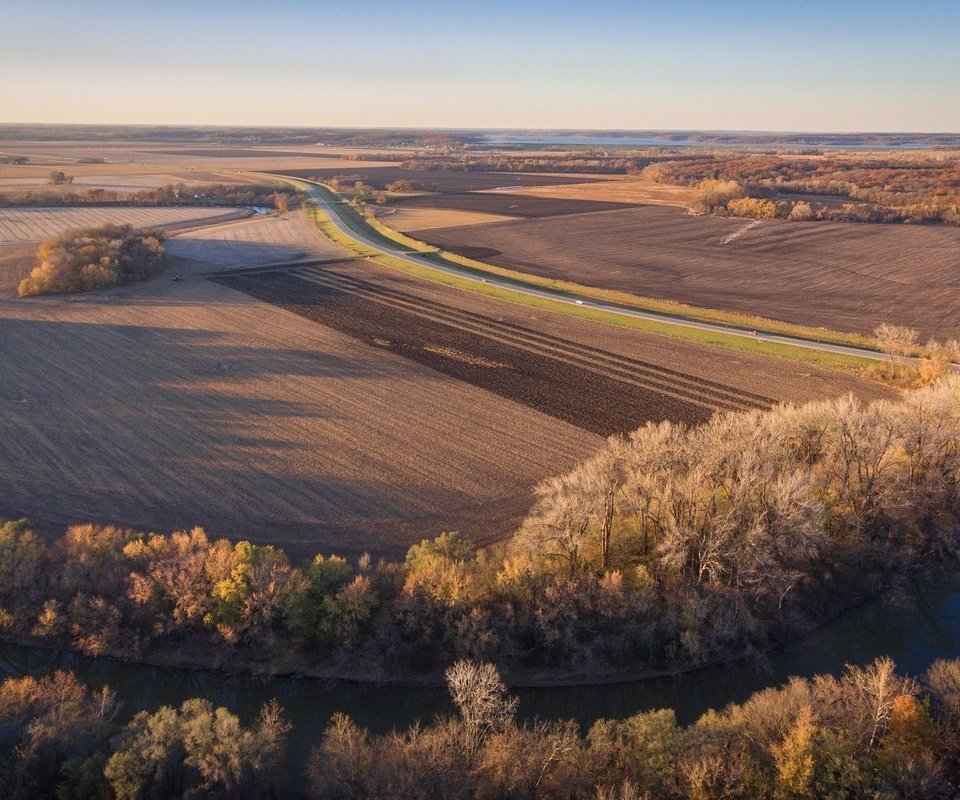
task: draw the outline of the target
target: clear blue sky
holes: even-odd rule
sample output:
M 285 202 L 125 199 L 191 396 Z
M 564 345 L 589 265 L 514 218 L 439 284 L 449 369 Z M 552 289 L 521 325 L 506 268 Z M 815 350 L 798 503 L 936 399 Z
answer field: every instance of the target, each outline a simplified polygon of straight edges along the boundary
M 960 131 L 960 0 L 920 2 L 795 0 L 791 2 L 603 1 L 487 2 L 277 0 L 273 2 L 144 0 L 0 0 L 0 122 L 208 123 L 277 125 L 707 129 Z

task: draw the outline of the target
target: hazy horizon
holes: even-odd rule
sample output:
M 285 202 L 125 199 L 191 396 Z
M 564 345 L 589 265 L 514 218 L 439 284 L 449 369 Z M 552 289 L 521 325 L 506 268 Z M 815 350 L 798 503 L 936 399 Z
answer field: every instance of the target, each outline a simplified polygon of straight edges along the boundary
M 248 1 L 197 6 L 173 0 L 155 2 L 104 0 L 79 6 L 56 0 L 33 7 L 0 0 L 0 69 L 5 77 L 0 122 L 406 128 L 821 132 L 950 132 L 960 130 L 960 53 L 954 44 L 960 27 L 960 5 L 936 0 L 909 16 L 894 2 L 836 4 L 818 0 L 802 4 L 742 2 L 733 7 L 706 3 L 643 4 L 615 2 L 528 4 L 520 8 L 495 0 L 479 8 L 419 0 L 401 6 L 372 1 L 361 8 L 299 0 L 283 0 L 268 7 Z

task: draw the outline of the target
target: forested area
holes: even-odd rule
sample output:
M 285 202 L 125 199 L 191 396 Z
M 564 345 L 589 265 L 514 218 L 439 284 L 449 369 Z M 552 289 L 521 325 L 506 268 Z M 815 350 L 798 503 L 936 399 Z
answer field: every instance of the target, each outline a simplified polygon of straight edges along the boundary
M 81 191 L 54 192 L 26 189 L 4 192 L 0 192 L 0 207 L 30 207 L 103 206 L 117 205 L 150 207 L 169 206 L 255 206 L 275 208 L 283 212 L 299 204 L 298 194 L 292 189 L 284 189 L 272 184 L 220 184 L 200 185 L 170 184 L 161 187 L 134 192 L 128 192 L 95 188 Z
M 645 167 L 641 174 L 644 178 L 658 182 L 696 187 L 703 191 L 697 210 L 706 213 L 729 213 L 734 216 L 767 217 L 884 223 L 939 223 L 960 224 L 960 159 L 954 151 L 939 153 L 898 153 L 887 156 L 839 154 L 813 155 L 756 154 L 737 152 L 704 155 L 655 163 Z
M 493 665 L 460 661 L 444 674 L 455 712 L 387 735 L 373 735 L 342 713 L 335 714 L 309 757 L 305 776 L 283 759 L 291 728 L 277 702 L 268 702 L 247 725 L 229 710 L 200 699 L 137 713 L 125 724 L 119 724 L 120 700 L 108 687 L 94 691 L 68 673 L 6 679 L 0 686 L 0 794 L 12 800 L 81 799 L 252 798 L 311 797 L 326 800 L 448 800 L 454 798 L 593 800 L 723 800 L 793 800 L 866 797 L 929 800 L 954 797 L 960 781 L 960 661 L 936 661 L 919 680 L 898 674 L 892 661 L 883 658 L 863 667 L 849 665 L 840 677 L 793 678 L 783 686 L 759 691 L 742 703 L 707 712 L 693 724 L 682 726 L 671 709 L 650 710 L 622 719 L 600 719 L 583 732 L 574 721 L 518 720 L 516 703 Z
M 188 653 L 192 663 L 373 678 L 434 675 L 458 659 L 495 662 L 509 677 L 635 675 L 707 665 L 767 648 L 882 590 L 932 559 L 955 555 L 960 501 L 960 380 L 951 377 L 894 401 L 864 405 L 851 398 L 773 410 L 719 415 L 698 428 L 660 422 L 615 439 L 569 473 L 543 482 L 530 515 L 514 539 L 498 547 L 477 550 L 459 534 L 449 533 L 413 546 L 402 563 L 323 556 L 297 567 L 278 548 L 210 539 L 200 529 L 161 535 L 91 524 L 74 526 L 51 543 L 33 534 L 25 522 L 8 522 L 0 531 L 0 626 L 5 636 L 133 659 L 163 659 L 165 653 Z
M 100 227 L 68 231 L 41 245 L 38 251 L 38 264 L 18 286 L 18 292 L 21 297 L 48 294 L 71 293 L 112 287 L 139 280 L 144 280 L 162 271 L 164 264 L 164 249 L 161 235 L 153 231 L 138 231 L 127 225 L 105 225 Z

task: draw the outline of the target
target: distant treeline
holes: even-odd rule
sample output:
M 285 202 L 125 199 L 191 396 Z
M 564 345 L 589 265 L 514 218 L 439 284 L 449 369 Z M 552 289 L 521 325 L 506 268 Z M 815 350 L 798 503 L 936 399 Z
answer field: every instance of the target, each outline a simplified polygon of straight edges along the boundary
M 759 691 L 742 703 L 707 712 L 693 724 L 680 726 L 672 709 L 651 710 L 618 720 L 599 719 L 585 732 L 573 721 L 517 720 L 516 705 L 493 665 L 461 661 L 446 671 L 446 682 L 456 711 L 429 723 L 375 736 L 341 712 L 334 715 L 310 755 L 305 776 L 283 771 L 283 754 L 291 728 L 276 701 L 265 704 L 256 720 L 246 725 L 231 712 L 199 698 L 137 714 L 126 726 L 117 724 L 118 696 L 108 688 L 93 691 L 66 671 L 39 678 L 9 678 L 0 684 L 0 795 L 11 800 L 80 799 L 116 800 L 316 798 L 320 800 L 512 800 L 810 800 L 866 798 L 945 800 L 955 797 L 960 781 L 960 660 L 937 660 L 919 680 L 898 674 L 891 659 L 881 658 L 864 667 L 849 666 L 840 677 L 793 678 L 783 686 Z
M 49 192 L 25 189 L 0 193 L 0 207 L 32 207 L 101 206 L 117 205 L 150 207 L 163 206 L 259 206 L 276 208 L 282 211 L 298 206 L 299 200 L 296 191 L 269 184 L 216 184 L 202 185 L 171 184 L 152 189 L 128 192 L 96 188 L 83 191 Z
M 445 131 L 398 129 L 263 127 L 113 125 L 58 125 L 2 124 L 0 128 L 0 136 L 5 139 L 28 141 L 92 141 L 104 143 L 200 143 L 214 145 L 324 144 L 332 146 L 387 147 L 445 146 L 482 140 L 484 135 L 469 131 Z
M 863 405 L 851 399 L 719 416 L 696 429 L 670 423 L 648 424 L 626 437 L 615 437 L 597 454 L 570 472 L 540 485 L 535 506 L 517 536 L 499 549 L 475 550 L 463 536 L 451 532 L 413 546 L 402 563 L 320 556 L 301 569 L 275 547 L 209 539 L 200 529 L 159 536 L 97 524 L 74 526 L 58 541 L 48 543 L 31 533 L 26 522 L 10 522 L 0 530 L 0 627 L 10 636 L 31 637 L 96 655 L 107 653 L 134 659 L 187 650 L 203 663 L 376 678 L 414 674 L 434 675 L 458 659 L 494 662 L 509 673 L 578 675 L 636 674 L 708 664 L 771 647 L 934 559 L 957 553 L 960 506 L 960 378 L 950 377 L 896 401 Z
M 158 232 L 134 230 L 130 225 L 105 225 L 98 227 L 68 231 L 42 244 L 37 252 L 38 264 L 18 286 L 18 292 L 21 297 L 49 294 L 73 293 L 108 288 L 149 278 L 159 273 L 164 268 L 164 249 L 161 236 Z
M 433 153 L 419 153 L 414 157 L 403 161 L 398 166 L 404 169 L 424 171 L 445 171 L 482 172 L 551 173 L 620 174 L 634 173 L 665 156 L 658 153 L 647 154 L 643 153 L 617 152 L 612 154 L 600 150 L 579 152 L 575 155 L 559 153 L 555 155 L 490 154 L 474 152 L 465 153 L 453 151 Z M 357 154 L 358 160 L 384 161 L 397 159 L 397 155 L 388 153 Z
M 727 186 L 728 199 L 747 198 L 743 209 L 731 208 L 728 202 L 711 203 L 708 197 L 702 202 L 703 210 L 743 216 L 784 217 L 791 214 L 795 205 L 803 204 L 806 218 L 861 222 L 942 222 L 960 225 L 960 156 L 954 154 L 932 155 L 901 153 L 887 157 L 838 154 L 806 158 L 736 153 L 704 156 L 660 162 L 646 167 L 641 174 L 646 178 L 658 182 L 713 189 L 720 185 Z M 817 203 L 816 196 L 851 201 L 846 203 Z M 794 200 L 789 195 L 813 195 Z

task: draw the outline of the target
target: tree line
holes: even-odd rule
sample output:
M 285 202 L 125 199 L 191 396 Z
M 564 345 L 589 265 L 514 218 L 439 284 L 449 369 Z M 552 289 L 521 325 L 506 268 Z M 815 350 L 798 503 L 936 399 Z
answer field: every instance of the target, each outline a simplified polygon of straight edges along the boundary
M 954 797 L 960 782 L 960 660 L 937 660 L 919 680 L 899 674 L 888 657 L 864 666 L 848 665 L 840 677 L 793 678 L 780 687 L 759 691 L 742 703 L 707 712 L 692 724 L 680 726 L 672 709 L 644 711 L 623 719 L 599 719 L 584 733 L 574 721 L 518 720 L 516 703 L 493 665 L 466 661 L 454 663 L 444 676 L 456 712 L 385 735 L 373 735 L 342 713 L 334 714 L 309 758 L 305 778 L 284 767 L 284 751 L 291 728 L 275 700 L 265 704 L 256 720 L 246 725 L 232 712 L 199 699 L 136 714 L 126 725 L 118 724 L 119 698 L 109 687 L 94 691 L 65 671 L 42 677 L 12 677 L 0 683 L 0 792 L 10 799 L 159 800 L 166 798 L 321 798 L 325 800 L 454 800 L 458 798 L 548 800 L 844 800 L 857 797 L 939 800 Z
M 960 160 L 955 153 L 901 153 L 885 156 L 828 153 L 812 157 L 734 152 L 707 154 L 700 153 L 686 158 L 660 161 L 644 168 L 640 174 L 647 180 L 694 187 L 701 190 L 697 203 L 700 211 L 738 216 L 795 218 L 878 223 L 937 223 L 960 224 Z M 850 202 L 828 203 L 829 198 L 840 198 Z M 726 185 L 727 189 L 716 195 L 718 185 Z M 792 200 L 791 195 L 815 196 Z
M 696 429 L 673 423 L 648 424 L 627 436 L 618 436 L 570 472 L 542 482 L 529 517 L 513 540 L 478 551 L 464 536 L 450 532 L 412 546 L 402 562 L 321 555 L 298 567 L 277 547 L 209 539 L 201 529 L 162 535 L 92 524 L 74 526 L 51 543 L 33 534 L 25 521 L 0 527 L 0 631 L 95 654 L 148 659 L 188 649 L 200 663 L 242 665 L 259 670 L 376 677 L 438 674 L 456 660 L 493 661 L 511 678 L 522 674 L 581 676 L 642 674 L 709 664 L 761 650 L 796 635 L 847 605 L 875 594 L 932 559 L 956 554 L 960 491 L 960 378 L 949 377 L 897 400 L 864 404 L 848 398 L 763 411 L 721 414 Z
M 26 189 L 0 193 L 0 207 L 28 207 L 105 206 L 117 205 L 150 207 L 171 206 L 258 206 L 274 208 L 282 212 L 299 205 L 298 194 L 292 189 L 285 189 L 269 184 L 215 184 L 191 186 L 184 184 L 169 184 L 160 187 L 134 192 L 127 192 L 95 188 L 87 190 L 55 193 Z M 51 182 L 68 185 L 73 179 L 61 173 L 55 182 L 51 172 Z

